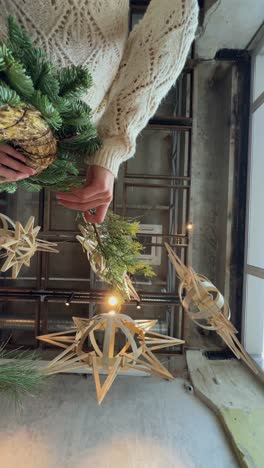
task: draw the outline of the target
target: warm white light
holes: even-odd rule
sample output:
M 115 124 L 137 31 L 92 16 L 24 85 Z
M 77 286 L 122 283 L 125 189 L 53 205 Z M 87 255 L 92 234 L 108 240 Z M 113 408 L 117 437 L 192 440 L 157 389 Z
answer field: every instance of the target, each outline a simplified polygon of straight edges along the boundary
M 68 298 L 66 299 L 65 304 L 66 306 L 70 306 L 71 302 L 72 301 L 74 297 L 74 293 L 72 292 Z
M 118 305 L 118 301 L 119 302 L 117 297 L 115 296 L 110 296 L 108 300 L 108 304 L 112 306 L 114 306 Z
M 193 224 L 192 223 L 188 223 L 186 227 L 188 229 L 186 230 L 190 230 L 189 231 L 193 229 Z
M 113 310 L 111 310 L 110 312 L 109 310 L 109 315 L 113 316 L 117 313 Z
M 141 309 L 141 306 L 139 304 L 135 307 L 138 309 Z

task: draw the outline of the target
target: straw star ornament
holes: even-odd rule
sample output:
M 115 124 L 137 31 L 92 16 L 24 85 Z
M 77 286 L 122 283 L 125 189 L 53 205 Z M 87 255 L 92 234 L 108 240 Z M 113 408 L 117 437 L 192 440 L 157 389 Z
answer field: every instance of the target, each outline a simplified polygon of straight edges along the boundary
M 108 281 L 107 276 L 109 269 L 107 262 L 102 254 L 96 250 L 97 243 L 91 239 L 87 237 L 88 230 L 81 225 L 78 225 L 82 235 L 77 235 L 76 238 L 81 244 L 84 250 L 86 251 L 88 260 L 93 271 L 104 281 Z M 123 292 L 126 297 L 130 300 L 133 299 L 139 302 L 140 298 L 137 293 L 129 277 L 125 271 L 120 279 L 120 284 L 122 284 Z
M 236 335 L 238 331 L 230 321 L 231 314 L 229 306 L 220 291 L 213 285 L 211 281 L 202 275 L 196 273 L 191 267 L 187 267 L 180 259 L 169 245 L 165 243 L 169 258 L 173 265 L 177 275 L 180 280 L 179 291 L 179 296 L 184 309 L 192 321 L 198 326 L 204 329 L 215 331 L 222 339 L 238 359 L 242 359 L 245 363 L 256 375 L 259 371 L 255 364 L 245 350 Z
M 109 210 L 103 224 L 96 224 L 87 222 L 83 213 L 81 216 L 81 222 L 79 225 L 80 235 L 76 236 L 87 255 L 88 260 L 92 269 L 103 281 L 107 283 L 125 300 L 129 300 L 133 299 L 139 302 L 140 299 L 131 281 L 130 276 L 138 275 L 146 277 L 152 277 L 156 275 L 148 262 L 143 261 L 140 257 L 145 247 L 138 241 L 137 236 L 140 229 L 139 222 L 133 220 L 128 218 L 124 218 Z
M 123 371 L 131 369 L 158 376 L 168 380 L 175 379 L 172 375 L 157 358 L 153 351 L 172 346 L 182 345 L 184 341 L 154 332 L 150 329 L 156 324 L 156 320 L 134 320 L 128 316 L 111 311 L 107 313 L 101 314 L 88 319 L 73 317 L 75 327 L 68 331 L 39 336 L 38 339 L 47 343 L 60 347 L 64 349 L 43 371 L 48 375 L 80 369 L 92 370 L 96 388 L 98 402 L 100 405 L 109 390 L 118 374 Z M 108 376 L 102 385 L 100 378 L 100 370 Z M 116 340 L 118 330 L 119 334 L 119 340 Z
M 5 261 L 1 268 L 2 273 L 12 268 L 12 278 L 16 279 L 23 265 L 29 267 L 31 258 L 37 251 L 41 251 L 59 253 L 55 248 L 58 244 L 45 241 L 37 238 L 40 229 L 39 225 L 34 227 L 35 218 L 31 216 L 24 227 L 18 220 L 15 224 L 10 218 L 3 214 L 0 214 L 0 220 L 2 224 L 0 228 L 0 249 L 6 251 L 0 255 L 0 259 L 4 257 Z

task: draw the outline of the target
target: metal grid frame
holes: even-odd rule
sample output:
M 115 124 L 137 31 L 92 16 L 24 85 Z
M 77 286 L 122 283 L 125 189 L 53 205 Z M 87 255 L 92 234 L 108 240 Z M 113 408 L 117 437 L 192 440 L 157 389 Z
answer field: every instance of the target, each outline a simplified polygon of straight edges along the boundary
M 49 301 L 65 303 L 70 294 L 74 294 L 72 302 L 77 303 L 88 303 L 87 316 L 91 315 L 93 305 L 105 302 L 107 291 L 93 289 L 92 273 L 91 276 L 90 291 L 55 289 L 49 287 L 49 256 L 44 253 L 38 253 L 36 267 L 36 287 L 30 288 L 6 287 L 3 280 L 3 286 L 0 285 L 0 301 L 35 301 L 35 316 L 33 329 L 35 338 L 40 332 L 45 334 L 48 330 L 48 307 Z M 159 130 L 171 130 L 188 133 L 188 174 L 184 176 L 173 176 L 161 174 L 136 174 L 128 172 L 128 164 L 125 165 L 123 184 L 123 200 L 122 213 L 126 216 L 127 206 L 127 192 L 130 187 L 155 188 L 159 190 L 163 188 L 187 191 L 187 198 L 185 218 L 189 220 L 190 212 L 190 204 L 192 141 L 192 113 L 193 91 L 193 60 L 189 59 L 182 73 L 190 73 L 189 117 L 172 116 L 155 117 L 150 120 L 147 128 Z M 47 240 L 61 242 L 73 242 L 77 231 L 51 229 L 51 194 L 42 191 L 39 197 L 38 223 L 44 227 L 40 235 Z M 141 304 L 166 305 L 170 311 L 171 320 L 170 335 L 174 333 L 174 316 L 176 309 L 179 314 L 179 324 L 180 338 L 184 339 L 185 323 L 177 294 L 163 293 L 148 293 L 140 290 Z M 187 229 L 185 233 L 175 234 L 168 233 L 156 236 L 169 242 L 174 246 L 183 249 L 183 257 L 186 264 L 188 260 L 188 252 L 191 239 Z M 131 1 L 131 11 L 130 24 L 132 20 L 132 15 L 136 13 L 143 13 L 149 1 Z M 116 198 L 117 188 L 115 183 L 113 198 L 113 211 L 117 210 Z M 164 247 L 161 243 L 151 243 L 146 245 Z M 155 179 L 155 184 L 148 183 L 149 179 Z M 39 346 L 36 338 L 33 346 Z M 194 48 L 192 48 L 191 58 L 194 54 Z

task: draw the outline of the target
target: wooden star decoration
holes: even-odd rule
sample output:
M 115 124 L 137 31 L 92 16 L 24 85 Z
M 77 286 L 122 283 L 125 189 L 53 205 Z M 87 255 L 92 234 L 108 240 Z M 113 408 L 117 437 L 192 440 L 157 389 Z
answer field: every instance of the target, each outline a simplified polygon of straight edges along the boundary
M 44 371 L 48 375 L 59 373 L 85 367 L 92 370 L 97 394 L 98 403 L 101 404 L 119 372 L 130 369 L 134 369 L 161 377 L 168 380 L 175 379 L 159 360 L 153 352 L 171 346 L 183 345 L 184 341 L 151 331 L 152 327 L 156 324 L 156 320 L 134 320 L 127 315 L 111 312 L 97 315 L 90 319 L 72 317 L 75 327 L 65 332 L 54 333 L 37 337 L 42 341 L 60 347 L 64 349 L 56 358 L 52 360 Z M 99 374 L 100 370 L 104 370 L 107 374 L 106 379 L 102 385 Z M 98 338 L 101 333 L 102 345 L 100 345 Z M 123 342 L 118 346 L 119 341 Z
M 96 250 L 97 244 L 96 242 L 88 237 L 89 231 L 89 223 L 85 227 L 79 224 L 79 228 L 82 235 L 77 235 L 76 238 L 81 244 L 84 250 L 86 251 L 88 260 L 92 269 L 96 275 L 98 275 L 103 281 L 107 281 L 106 277 L 107 271 L 107 265 L 105 260 L 103 256 Z M 130 300 L 133 299 L 140 303 L 140 298 L 137 293 L 127 273 L 125 271 L 121 279 L 125 296 Z
M 14 223 L 10 218 L 5 215 L 0 213 L 0 220 L 2 224 L 0 228 L 0 249 L 5 251 L 0 257 L 6 259 L 0 270 L 4 272 L 11 268 L 12 268 L 12 278 L 16 279 L 23 265 L 29 267 L 32 256 L 38 251 L 52 252 L 59 253 L 55 248 L 58 244 L 45 241 L 37 238 L 40 229 L 39 225 L 34 227 L 35 217 L 30 217 L 24 228 L 20 222 Z
M 215 331 L 222 339 L 238 359 L 242 359 L 246 364 L 256 375 L 260 372 L 237 338 L 238 331 L 230 321 L 231 315 L 230 309 L 225 299 L 218 289 L 213 285 L 211 281 L 202 275 L 196 273 L 192 268 L 185 265 L 183 263 L 171 247 L 166 242 L 165 245 L 170 259 L 175 269 L 177 275 L 180 280 L 179 290 L 179 296 L 184 309 L 191 320 L 203 329 Z

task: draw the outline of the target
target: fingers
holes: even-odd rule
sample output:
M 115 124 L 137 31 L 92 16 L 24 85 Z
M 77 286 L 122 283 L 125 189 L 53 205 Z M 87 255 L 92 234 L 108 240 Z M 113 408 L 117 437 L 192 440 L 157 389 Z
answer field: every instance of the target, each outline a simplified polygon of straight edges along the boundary
M 109 207 L 110 203 L 108 204 L 102 205 L 97 208 L 95 214 L 88 213 L 86 212 L 84 216 L 89 223 L 95 223 L 100 224 L 104 221 L 107 211 Z
M 81 189 L 72 187 L 72 193 L 77 197 L 81 199 L 85 198 L 86 201 L 90 200 L 94 198 L 99 194 L 103 194 L 104 192 L 102 188 L 103 187 L 97 187 L 96 185 L 92 184 L 89 185 Z
M 93 185 L 89 185 L 89 186 L 81 189 L 73 188 L 72 188 L 70 193 L 66 193 L 58 192 L 56 196 L 57 200 L 60 201 L 60 200 L 65 201 L 81 203 L 88 202 L 95 199 L 107 197 L 108 193 L 106 192 L 108 191 L 104 192 L 99 188 L 98 188 Z
M 29 177 L 29 175 L 24 173 L 14 171 L 3 166 L 1 166 L 0 169 L 0 177 L 2 177 L 7 180 L 3 180 L 2 182 L 14 182 Z
M 22 154 L 10 146 L 6 144 L 1 144 L 0 147 L 0 151 L 14 157 L 15 158 L 23 162 L 26 162 L 27 158 Z
M 102 204 L 104 202 L 108 202 L 111 197 L 111 194 L 106 191 L 107 192 L 97 192 L 92 195 L 87 196 L 87 194 L 86 189 L 83 189 L 78 197 L 73 191 L 70 193 L 58 193 L 56 196 L 58 202 L 66 203 L 70 202 L 80 204 L 91 203 L 96 200 L 100 200 Z
M 36 171 L 24 164 L 28 159 L 23 155 L 14 149 L 10 146 L 5 144 L 0 144 L 0 177 L 4 178 L 6 182 L 14 182 L 23 179 L 27 178 L 35 173 Z
M 81 203 L 85 201 L 86 199 L 84 196 L 80 197 L 78 197 L 71 192 L 69 193 L 63 193 L 59 192 L 56 194 L 56 198 L 58 202 L 70 202 Z
M 78 202 L 66 201 L 62 200 L 58 201 L 58 204 L 74 210 L 80 211 L 84 212 L 94 208 L 98 208 L 100 206 L 104 204 L 108 204 L 109 205 L 111 201 L 111 199 L 105 199 L 99 198 L 101 199 L 96 199 L 90 202 L 88 202 L 80 203 L 80 199 Z
M 105 188 L 99 188 L 99 189 L 92 185 L 81 189 L 72 188 L 70 193 L 66 193 L 58 192 L 56 196 L 58 202 L 63 204 L 68 203 L 82 204 L 84 206 L 84 210 L 95 207 L 97 206 L 90 206 L 95 202 L 100 202 L 99 204 L 109 203 L 112 199 L 112 190 Z M 89 208 L 85 208 L 86 205 L 90 207 Z
M 80 211 L 85 213 L 85 217 L 88 222 L 101 224 L 104 220 L 111 201 L 111 197 L 107 199 L 98 199 L 91 201 L 93 202 L 88 202 L 80 203 L 80 200 L 77 202 L 58 200 L 58 204 L 67 208 L 74 210 Z M 92 214 L 88 213 L 88 210 L 96 208 L 96 213 Z
M 114 176 L 111 172 L 104 168 L 99 166 L 91 166 L 87 172 L 87 178 L 85 186 L 81 189 L 77 188 L 72 188 L 69 194 L 60 192 L 56 195 L 58 203 L 61 205 L 74 210 L 85 212 L 92 209 L 97 209 L 95 214 L 86 213 L 86 219 L 96 223 L 100 223 L 104 221 L 107 210 L 112 200 L 113 187 L 114 181 Z
M 4 153 L 0 152 L 0 162 L 1 166 L 2 164 L 8 169 L 13 169 L 28 176 L 32 175 L 36 172 L 35 171 L 24 164 L 23 164 L 12 157 L 11 157 Z

